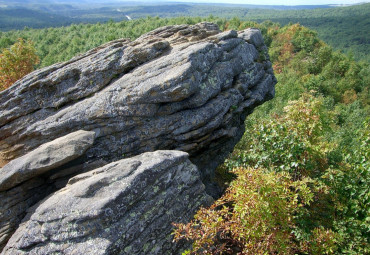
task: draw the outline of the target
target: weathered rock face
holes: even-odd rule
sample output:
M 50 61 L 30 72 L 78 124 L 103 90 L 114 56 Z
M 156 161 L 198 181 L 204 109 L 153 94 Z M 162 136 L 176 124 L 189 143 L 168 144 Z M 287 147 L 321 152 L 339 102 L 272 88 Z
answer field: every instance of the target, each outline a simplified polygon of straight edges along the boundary
M 205 184 L 207 193 L 215 197 L 220 193 L 212 181 L 214 171 L 239 140 L 244 131 L 244 120 L 256 106 L 273 97 L 276 80 L 273 74 L 261 33 L 255 29 L 248 29 L 238 33 L 234 31 L 220 32 L 216 25 L 209 23 L 201 23 L 193 26 L 186 25 L 163 27 L 146 34 L 132 42 L 124 39 L 110 42 L 73 59 L 32 73 L 16 83 L 10 88 L 0 93 L 0 162 L 10 162 L 0 170 L 0 250 L 15 231 L 28 210 L 27 216 L 4 250 L 5 254 L 16 254 L 25 251 L 37 254 L 49 254 L 62 249 L 68 254 L 94 248 L 102 254 L 144 254 L 148 251 L 152 254 L 175 254 L 181 247 L 168 241 L 170 221 L 177 221 L 182 217 L 187 220 L 200 204 L 207 204 L 210 199 L 204 192 L 201 183 Z M 131 212 L 135 212 L 135 229 L 128 224 Z M 178 203 L 178 198 L 192 191 L 194 195 L 183 199 L 184 203 Z M 139 154 L 158 150 L 171 150 L 175 151 L 144 154 L 135 158 Z M 112 208 L 113 214 L 105 215 L 105 208 Z M 146 196 L 135 193 L 138 189 L 138 184 Z M 187 152 L 194 168 L 183 153 L 177 151 Z M 174 205 L 170 208 L 164 205 L 162 200 Z M 156 220 L 156 214 L 161 214 L 161 220 Z M 81 211 L 80 218 L 73 210 Z M 131 235 L 122 237 L 124 231 Z M 152 233 L 164 232 L 154 237 Z M 33 208 L 29 208 L 46 197 Z M 152 176 L 145 181 L 146 176 Z
M 68 163 L 78 159 L 94 142 L 95 133 L 81 130 L 72 133 L 45 144 L 23 156 L 12 161 L 0 170 L 0 249 L 2 248 L 11 235 L 16 229 L 24 216 L 28 208 L 47 195 L 61 187 L 64 187 L 69 178 L 74 173 L 93 169 L 98 166 L 96 164 L 89 168 L 82 164 L 78 167 L 68 167 Z
M 238 35 L 235 31 L 219 33 L 217 26 L 206 23 L 193 26 L 175 26 L 158 29 L 143 36 L 132 42 L 120 40 L 109 43 L 91 51 L 66 63 L 55 65 L 33 73 L 1 93 L 0 104 L 0 151 L 2 160 L 10 160 L 26 153 L 40 145 L 56 138 L 81 129 L 95 131 L 97 140 L 87 153 L 90 158 L 105 158 L 110 161 L 120 159 L 123 155 L 128 156 L 164 148 L 188 151 L 193 156 L 225 142 L 222 138 L 232 138 L 237 134 L 244 120 L 244 113 L 252 111 L 254 107 L 273 96 L 275 80 L 269 61 L 260 59 L 259 46 L 247 43 L 243 38 L 243 34 Z M 252 31 L 259 36 L 261 32 Z
M 179 244 L 173 244 L 171 234 L 172 229 L 171 222 L 182 222 L 189 221 L 195 212 L 195 208 L 212 202 L 212 198 L 205 193 L 203 184 L 200 180 L 197 168 L 187 158 L 187 153 L 176 151 L 157 151 L 147 153 L 128 159 L 124 159 L 70 179 L 68 185 L 32 208 L 17 231 L 8 242 L 2 254 L 23 254 L 27 252 L 31 254 L 54 254 L 61 251 L 65 254 L 178 254 L 183 247 Z

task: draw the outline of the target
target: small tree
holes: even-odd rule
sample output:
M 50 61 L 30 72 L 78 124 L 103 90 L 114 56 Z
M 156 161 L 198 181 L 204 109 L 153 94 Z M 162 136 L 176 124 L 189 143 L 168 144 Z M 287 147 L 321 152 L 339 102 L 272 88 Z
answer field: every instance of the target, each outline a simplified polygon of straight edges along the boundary
M 0 91 L 8 88 L 15 82 L 20 79 L 27 74 L 34 70 L 35 65 L 39 64 L 39 58 L 36 54 L 36 50 L 33 45 L 32 41 L 26 41 L 20 37 L 17 42 L 9 48 L 4 48 L 0 55 Z
M 227 192 L 209 208 L 201 208 L 197 213 L 194 220 L 187 224 L 174 224 L 177 228 L 174 233 L 175 240 L 187 239 L 193 241 L 193 249 L 189 254 L 294 254 L 297 248 L 292 230 L 296 228 L 294 220 L 295 216 L 303 206 L 310 203 L 314 197 L 307 185 L 310 181 L 306 179 L 294 182 L 287 172 L 276 173 L 267 171 L 263 169 L 241 168 L 235 168 L 233 172 L 239 176 L 231 185 Z

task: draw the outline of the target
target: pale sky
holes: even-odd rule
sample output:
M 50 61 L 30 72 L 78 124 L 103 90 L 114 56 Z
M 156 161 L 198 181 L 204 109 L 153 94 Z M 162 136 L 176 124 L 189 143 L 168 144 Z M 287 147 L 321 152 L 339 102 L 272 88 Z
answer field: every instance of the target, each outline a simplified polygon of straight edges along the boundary
M 336 4 L 349 4 L 362 3 L 366 3 L 370 2 L 369 0 L 334 0 L 281 0 L 244 0 L 246 1 L 240 0 L 229 0 L 231 1 L 223 0 L 178 0 L 176 1 L 183 2 L 194 2 L 215 3 L 226 3 L 245 4 L 266 5 L 315 5 Z

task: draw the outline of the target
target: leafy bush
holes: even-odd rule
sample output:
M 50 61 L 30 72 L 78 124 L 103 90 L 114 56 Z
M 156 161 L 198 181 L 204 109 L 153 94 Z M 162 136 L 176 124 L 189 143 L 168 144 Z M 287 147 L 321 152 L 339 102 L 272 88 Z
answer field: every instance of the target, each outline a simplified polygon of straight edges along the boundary
M 337 215 L 334 219 L 334 228 L 342 237 L 345 244 L 341 248 L 341 253 L 348 254 L 370 254 L 370 162 L 370 121 L 368 119 L 363 122 L 364 128 L 359 131 L 357 139 L 361 145 L 351 153 L 347 154 L 341 167 L 328 171 L 325 176 L 325 181 L 330 188 L 331 195 L 336 198 L 336 202 L 335 206 Z
M 253 122 L 253 120 L 247 122 L 247 132 L 237 146 L 232 156 L 227 161 L 228 165 L 233 161 L 236 163 L 232 166 L 246 166 L 251 165 L 257 168 L 262 167 L 279 171 L 288 171 L 296 180 L 304 176 L 316 177 L 321 175 L 323 170 L 328 167 L 327 155 L 336 147 L 325 140 L 324 135 L 333 128 L 334 120 L 334 113 L 325 109 L 324 101 L 323 97 L 315 97 L 311 94 L 304 94 L 299 100 L 289 102 L 288 105 L 284 108 L 285 114 L 281 116 L 274 114 L 270 119 Z
M 280 173 L 268 172 L 262 169 L 242 168 L 236 168 L 232 171 L 239 176 L 232 184 L 224 196 L 218 200 L 208 209 L 203 208 L 199 210 L 192 222 L 187 224 L 176 224 L 175 241 L 183 238 L 194 240 L 192 254 L 267 254 L 290 254 L 299 249 L 290 231 L 296 227 L 294 219 L 301 207 L 311 202 L 313 198 L 312 194 L 307 184 L 308 180 L 295 181 L 285 172 Z

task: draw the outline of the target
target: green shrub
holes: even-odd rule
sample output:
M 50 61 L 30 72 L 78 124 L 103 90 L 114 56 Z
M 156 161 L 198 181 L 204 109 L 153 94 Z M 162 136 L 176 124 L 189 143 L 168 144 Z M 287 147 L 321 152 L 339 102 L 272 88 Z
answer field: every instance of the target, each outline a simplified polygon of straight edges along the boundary
M 176 224 L 175 241 L 184 238 L 194 240 L 192 254 L 264 254 L 268 253 L 273 254 L 291 254 L 298 248 L 290 231 L 296 227 L 294 221 L 295 216 L 302 206 L 311 202 L 313 197 L 307 185 L 308 180 L 295 181 L 285 172 L 279 173 L 269 172 L 263 169 L 241 168 L 236 168 L 232 171 L 239 177 L 231 185 L 226 194 L 208 209 L 204 208 L 200 209 L 191 223 L 185 224 Z

